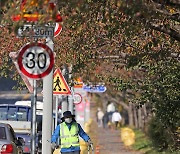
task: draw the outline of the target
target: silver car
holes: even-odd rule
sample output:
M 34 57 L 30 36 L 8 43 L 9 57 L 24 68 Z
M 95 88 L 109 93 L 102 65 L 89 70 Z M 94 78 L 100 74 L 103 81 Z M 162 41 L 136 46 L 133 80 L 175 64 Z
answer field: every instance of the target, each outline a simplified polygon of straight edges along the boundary
M 22 148 L 23 143 L 24 145 L 24 140 L 21 138 L 19 138 L 17 139 L 13 129 L 9 124 L 4 123 L 0 123 L 0 154 L 21 154 L 23 153 Z

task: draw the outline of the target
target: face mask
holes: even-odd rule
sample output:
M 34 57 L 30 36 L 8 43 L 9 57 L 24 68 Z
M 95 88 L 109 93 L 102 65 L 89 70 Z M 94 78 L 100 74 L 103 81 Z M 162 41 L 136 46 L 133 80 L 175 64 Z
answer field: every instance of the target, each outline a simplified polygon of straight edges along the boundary
M 72 118 L 66 118 L 65 121 L 67 123 L 71 123 L 72 122 Z

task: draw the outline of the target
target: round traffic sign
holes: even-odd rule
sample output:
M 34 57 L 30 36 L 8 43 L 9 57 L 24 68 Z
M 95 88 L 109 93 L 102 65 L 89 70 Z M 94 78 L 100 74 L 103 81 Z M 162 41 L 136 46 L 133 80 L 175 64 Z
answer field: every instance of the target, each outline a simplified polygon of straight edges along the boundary
M 53 67 L 54 63 L 54 57 L 53 52 L 46 44 L 40 43 L 30 43 L 28 44 L 27 44 L 21 48 L 19 53 L 18 54 L 18 65 L 21 72 L 26 76 L 30 78 L 37 79 L 43 78 L 44 77 L 50 73 Z
M 54 33 L 54 37 L 58 36 L 62 30 L 62 25 L 58 23 L 56 23 Z
M 82 101 L 82 97 L 79 93 L 75 93 L 73 97 L 74 97 L 74 104 L 80 104 Z

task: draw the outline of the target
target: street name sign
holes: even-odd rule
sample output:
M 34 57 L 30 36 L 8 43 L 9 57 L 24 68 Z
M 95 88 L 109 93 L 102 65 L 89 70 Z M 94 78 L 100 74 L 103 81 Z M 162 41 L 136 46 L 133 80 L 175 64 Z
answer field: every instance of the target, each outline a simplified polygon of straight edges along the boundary
M 18 28 L 17 32 L 17 36 L 20 37 L 27 37 L 40 38 L 44 38 L 48 37 L 53 38 L 54 36 L 54 27 L 52 26 L 40 26 L 27 24 L 25 25 L 24 25 Z
M 29 43 L 22 47 L 19 52 L 17 58 L 18 58 L 18 62 L 19 70 L 26 76 L 33 79 L 39 79 L 44 77 L 50 73 L 53 67 L 54 63 L 54 57 L 53 52 L 46 44 L 40 43 L 36 43 Z

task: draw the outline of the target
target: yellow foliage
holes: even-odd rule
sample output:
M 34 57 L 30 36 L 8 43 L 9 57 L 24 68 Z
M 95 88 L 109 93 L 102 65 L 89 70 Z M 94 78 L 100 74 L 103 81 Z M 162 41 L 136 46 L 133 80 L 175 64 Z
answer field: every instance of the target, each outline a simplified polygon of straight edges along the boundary
M 126 146 L 132 146 L 130 145 L 134 144 L 135 140 L 135 134 L 133 130 L 129 128 L 125 127 L 126 128 L 121 128 L 121 138 L 125 145 Z
M 173 14 L 175 13 L 175 9 L 169 9 L 169 11 L 172 15 Z

